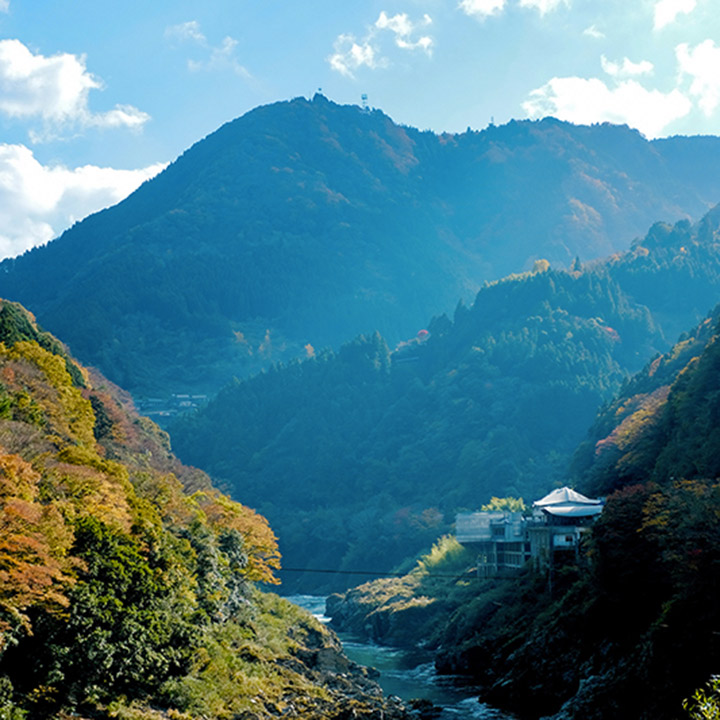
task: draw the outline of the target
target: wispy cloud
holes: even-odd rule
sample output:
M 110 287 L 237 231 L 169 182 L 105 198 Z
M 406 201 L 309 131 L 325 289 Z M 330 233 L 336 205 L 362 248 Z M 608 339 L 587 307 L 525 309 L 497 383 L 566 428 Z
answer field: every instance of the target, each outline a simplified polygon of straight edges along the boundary
M 590 124 L 600 122 L 625 123 L 639 130 L 648 137 L 657 137 L 672 122 L 687 115 L 692 109 L 692 102 L 677 88 L 667 93 L 654 89 L 648 89 L 633 79 L 622 80 L 611 88 L 600 78 L 555 77 L 541 87 L 532 91 L 527 101 L 521 105 L 529 118 L 538 118 L 550 115 L 573 123 Z
M 396 47 L 408 51 L 422 50 L 426 55 L 431 56 L 434 42 L 430 35 L 418 35 L 418 31 L 431 25 L 432 19 L 426 13 L 420 21 L 413 22 L 405 12 L 391 16 L 382 10 L 377 20 L 367 31 L 364 37 L 359 38 L 353 34 L 342 34 L 337 37 L 333 45 L 333 53 L 326 59 L 332 69 L 348 77 L 354 77 L 354 72 L 361 68 L 375 69 L 389 66 L 389 62 L 382 52 L 380 45 L 381 33 L 385 31 L 392 33 Z
M 467 15 L 482 20 L 491 16 L 500 14 L 507 8 L 507 0 L 462 0 L 457 7 Z M 561 6 L 570 7 L 570 0 L 518 0 L 519 7 L 528 8 L 536 10 L 542 15 L 546 14 L 557 9 Z
M 678 15 L 691 13 L 696 8 L 696 0 L 659 0 L 655 3 L 654 10 L 654 29 L 659 30 L 675 22 Z
M 458 6 L 466 15 L 482 19 L 502 12 L 505 8 L 506 0 L 462 0 Z
M 569 0 L 520 0 L 520 7 L 527 7 L 537 9 L 540 13 L 542 15 L 555 10 L 562 5 L 569 7 L 570 3 Z
M 223 70 L 230 71 L 241 77 L 248 79 L 252 78 L 251 74 L 244 65 L 241 64 L 237 58 L 235 53 L 238 41 L 227 35 L 218 47 L 212 47 L 209 58 L 201 61 L 188 60 L 188 67 L 192 72 L 203 71 L 210 71 Z
M 606 37 L 605 33 L 601 32 L 594 24 L 583 30 L 583 35 L 591 37 L 597 39 L 602 39 Z
M 9 0 L 0 0 L 0 12 L 5 12 L 6 14 L 9 10 L 9 6 L 10 6 Z
M 12 118 L 21 119 L 40 118 L 43 122 L 43 130 L 32 130 L 31 134 L 35 142 L 52 136 L 64 128 L 102 127 L 115 128 L 119 127 L 138 128 L 150 119 L 149 115 L 130 105 L 116 105 L 112 111 L 95 113 L 89 109 L 89 91 L 103 87 L 101 81 L 87 71 L 85 57 L 64 53 L 47 57 L 40 54 L 33 54 L 19 39 L 0 40 L 0 113 Z
M 188 43 L 195 45 L 203 50 L 204 57 L 200 59 L 187 59 L 187 68 L 192 72 L 209 71 L 229 71 L 241 77 L 248 79 L 252 78 L 251 72 L 239 61 L 236 53 L 238 41 L 230 36 L 226 36 L 219 45 L 211 44 L 201 29 L 198 21 L 192 20 L 165 28 L 164 36 L 168 41 L 176 45 Z
M 676 53 L 679 69 L 679 78 L 681 82 L 686 75 L 692 79 L 689 91 L 690 95 L 696 98 L 699 106 L 706 116 L 710 116 L 720 104 L 720 47 L 716 46 L 713 40 L 708 39 L 691 49 L 687 43 L 682 43 L 676 47 Z
M 433 45 L 433 40 L 430 36 L 424 35 L 415 40 L 411 39 L 419 28 L 429 26 L 432 22 L 431 17 L 426 13 L 420 22 L 416 23 L 411 22 L 408 15 L 404 13 L 389 16 L 383 10 L 375 24 L 375 27 L 381 30 L 389 30 L 395 34 L 395 42 L 398 47 L 403 49 L 410 50 L 421 49 L 429 54 Z
M 207 44 L 207 39 L 200 29 L 199 23 L 194 20 L 167 27 L 165 30 L 164 35 L 167 40 L 178 42 L 184 42 L 189 41 L 198 43 L 204 46 Z
M 633 77 L 650 74 L 652 74 L 654 67 L 653 63 L 646 60 L 638 62 L 634 62 L 625 57 L 621 63 L 611 62 L 603 55 L 601 59 L 602 70 L 612 77 L 620 78 Z
M 333 53 L 327 58 L 332 69 L 347 77 L 354 77 L 354 71 L 362 67 L 373 69 L 387 65 L 387 61 L 380 57 L 377 50 L 369 39 L 359 40 L 352 34 L 341 34 L 335 41 L 333 47 Z
M 142 183 L 162 170 L 166 164 L 157 164 L 137 170 L 121 170 L 90 165 L 71 169 L 61 166 L 44 166 L 34 156 L 33 151 L 23 145 L 0 144 L 0 258 L 13 256 L 51 240 L 75 222 L 91 213 L 121 201 Z

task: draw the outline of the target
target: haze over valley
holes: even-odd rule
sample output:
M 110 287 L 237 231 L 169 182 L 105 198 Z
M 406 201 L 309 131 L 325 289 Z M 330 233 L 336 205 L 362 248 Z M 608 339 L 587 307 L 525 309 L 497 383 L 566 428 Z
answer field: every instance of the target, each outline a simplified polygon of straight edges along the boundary
M 650 0 L 636 5 L 558 0 L 472 0 L 385 5 L 198 3 L 110 6 L 0 0 L 0 697 L 0 720 L 184 720 L 514 718 L 525 720 L 705 720 L 719 716 L 720 538 L 718 339 L 720 332 L 720 55 L 718 14 L 703 0 Z

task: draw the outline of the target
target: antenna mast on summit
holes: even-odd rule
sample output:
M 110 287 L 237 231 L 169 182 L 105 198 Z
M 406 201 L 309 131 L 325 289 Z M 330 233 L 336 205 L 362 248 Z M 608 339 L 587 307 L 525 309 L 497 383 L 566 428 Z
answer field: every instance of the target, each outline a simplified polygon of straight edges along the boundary
M 361 94 L 361 104 L 363 111 L 369 111 L 368 102 L 368 96 L 366 93 L 362 93 L 364 94 Z

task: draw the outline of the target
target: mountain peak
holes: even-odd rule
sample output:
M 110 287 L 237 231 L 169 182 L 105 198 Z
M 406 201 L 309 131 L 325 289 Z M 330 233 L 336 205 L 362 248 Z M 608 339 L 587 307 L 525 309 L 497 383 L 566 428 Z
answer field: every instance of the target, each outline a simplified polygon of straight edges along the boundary
M 654 220 L 700 215 L 720 193 L 720 183 L 714 170 L 720 159 L 720 140 L 696 146 L 683 140 L 687 152 L 677 154 L 671 141 L 655 146 L 625 127 L 577 126 L 554 119 L 519 121 L 459 135 L 439 135 L 399 125 L 381 111 L 336 103 L 318 93 L 311 99 L 297 98 L 256 108 L 204 138 L 120 204 L 83 220 L 50 244 L 0 264 L 0 292 L 29 306 L 49 329 L 65 338 L 75 353 L 134 391 L 210 391 L 226 380 L 302 354 L 304 346 L 336 346 L 356 335 L 378 330 L 393 344 L 411 335 L 433 315 L 453 310 L 459 298 L 472 296 L 485 281 L 530 269 L 539 257 L 557 267 L 569 266 L 578 255 L 587 261 L 623 249 Z M 691 173 L 687 167 L 688 152 L 696 160 Z

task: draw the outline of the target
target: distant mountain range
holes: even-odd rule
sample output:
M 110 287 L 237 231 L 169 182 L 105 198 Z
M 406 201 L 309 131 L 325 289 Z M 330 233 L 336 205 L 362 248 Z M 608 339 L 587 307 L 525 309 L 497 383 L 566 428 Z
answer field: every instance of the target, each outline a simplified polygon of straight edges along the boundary
M 52 243 L 0 264 L 0 295 L 28 305 L 45 327 L 63 337 L 74 353 L 135 393 L 210 392 L 229 379 L 326 346 L 336 346 L 362 332 L 380 331 L 392 346 L 416 333 L 431 315 L 453 308 L 459 297 L 470 298 L 486 281 L 531 268 L 539 257 L 566 268 L 578 254 L 585 261 L 622 250 L 654 220 L 699 216 L 720 199 L 720 138 L 680 137 L 650 141 L 625 126 L 576 126 L 554 120 L 513 122 L 478 132 L 440 135 L 398 125 L 381 112 L 334 104 L 318 94 L 312 101 L 299 99 L 258 108 L 203 139 L 119 205 L 85 219 Z
M 565 478 L 569 461 L 600 406 L 614 396 L 628 376 L 704 315 L 720 297 L 720 208 L 697 223 L 657 224 L 627 252 L 583 266 L 557 272 L 539 262 L 534 270 L 485 286 L 470 307 L 459 305 L 452 319 L 437 315 L 418 336 L 391 353 L 381 336 L 362 337 L 350 344 L 228 386 L 205 409 L 170 426 L 174 448 L 183 460 L 202 468 L 271 520 L 289 567 L 387 570 L 449 529 L 457 509 L 475 509 L 495 496 L 539 497 Z M 608 422 L 623 416 L 612 409 Z

